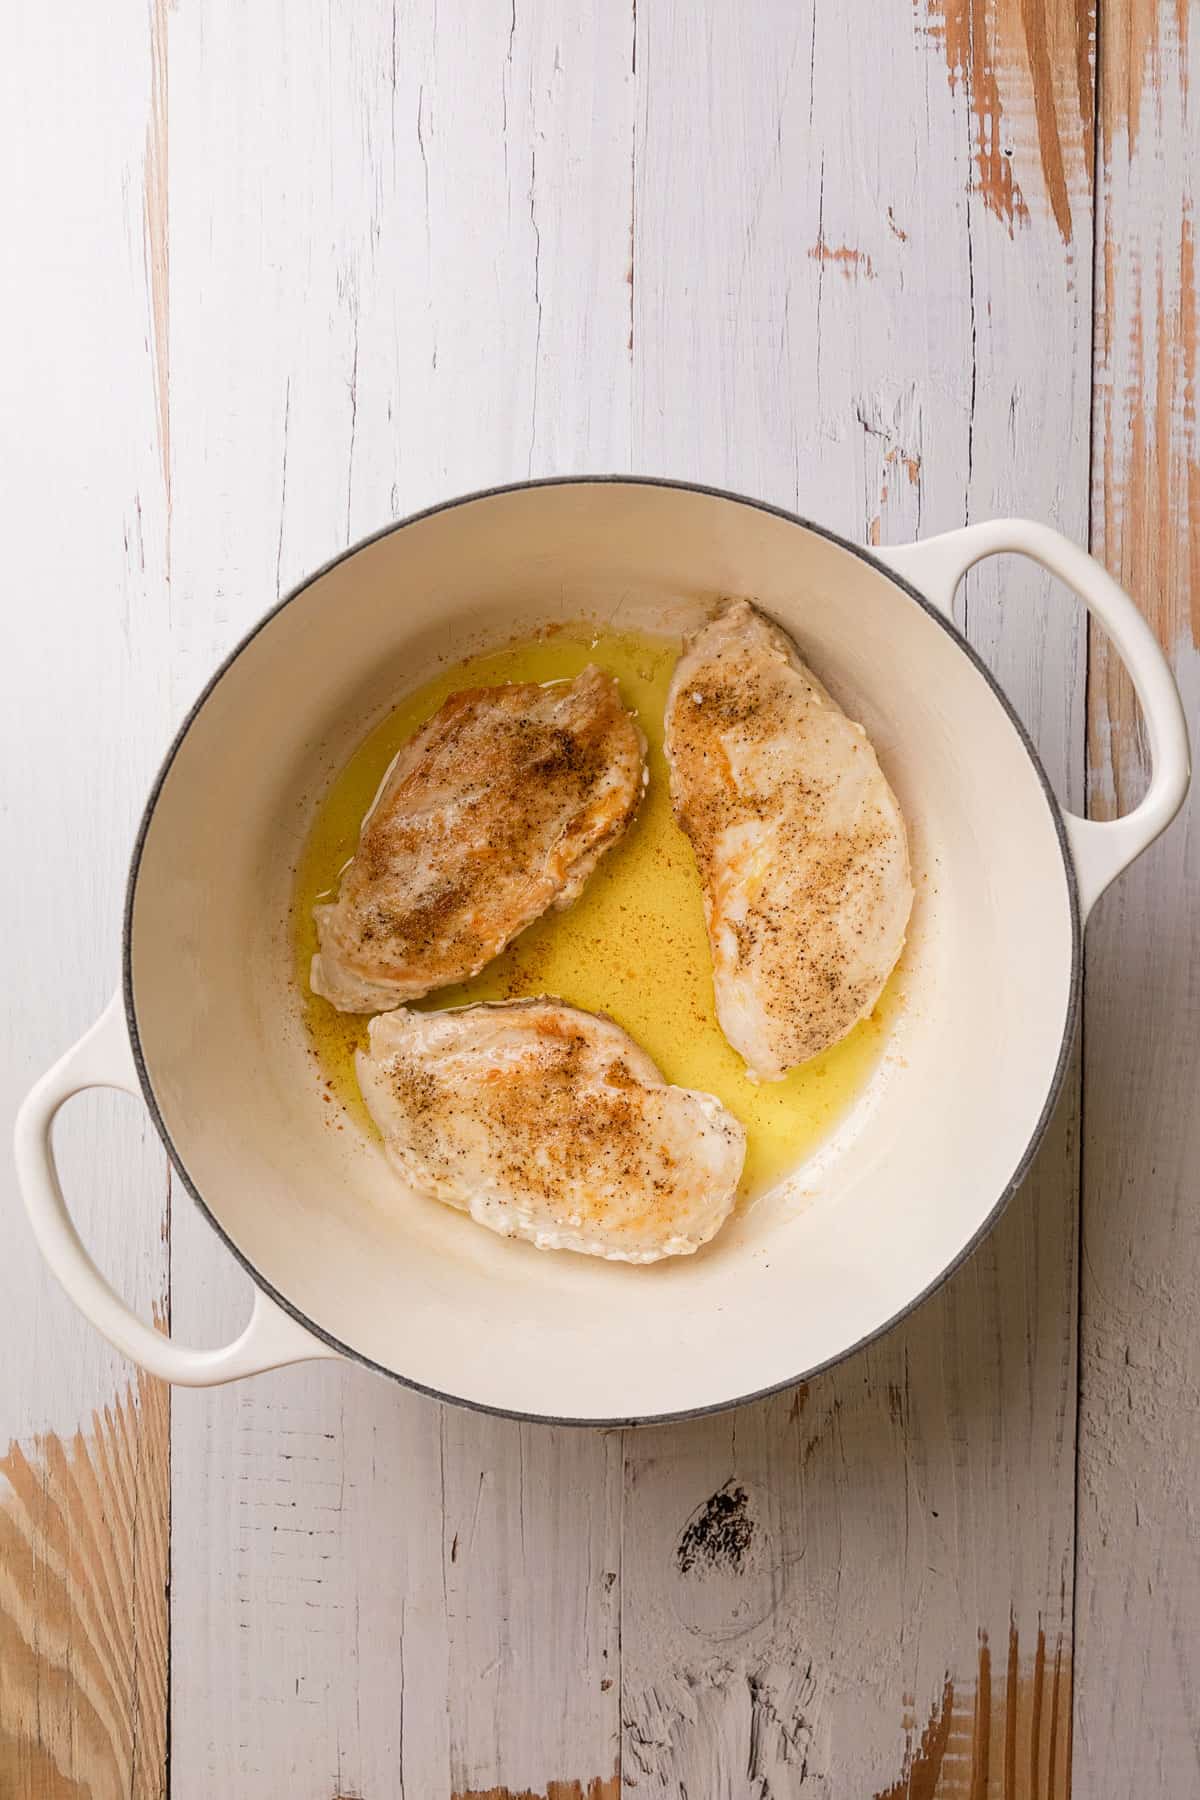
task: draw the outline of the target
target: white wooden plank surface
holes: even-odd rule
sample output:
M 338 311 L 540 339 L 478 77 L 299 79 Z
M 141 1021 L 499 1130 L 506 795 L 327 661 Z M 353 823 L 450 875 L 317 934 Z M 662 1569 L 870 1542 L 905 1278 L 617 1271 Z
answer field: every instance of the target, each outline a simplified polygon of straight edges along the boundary
M 389 518 L 461 489 L 567 466 L 628 462 L 631 18 L 596 7 L 485 9 L 296 6 L 256 15 L 251 46 L 243 7 L 186 8 L 171 18 L 171 407 L 175 453 L 173 699 L 181 708 L 221 651 L 288 582 Z M 174 1795 L 260 1795 L 278 1783 L 296 1800 L 341 1794 L 446 1793 L 609 1778 L 617 1760 L 617 1611 L 620 1445 L 596 1435 L 533 1431 L 442 1410 L 360 1371 L 294 1370 L 233 1392 L 181 1397 L 175 1423 L 172 1741 Z M 179 1328 L 216 1340 L 244 1314 L 247 1290 L 184 1197 L 174 1212 Z
M 1196 1425 L 1200 1394 L 1200 1218 L 1198 1211 L 1200 1044 L 1200 827 L 1193 798 L 1183 819 L 1101 903 L 1089 942 L 1081 1361 L 1077 1736 L 1079 1792 L 1171 1799 L 1200 1791 L 1200 1533 L 1195 1500 L 1200 1467 Z M 1200 714 L 1200 449 L 1197 433 L 1195 224 L 1200 163 L 1200 6 L 1149 7 L 1112 0 L 1102 14 L 1095 505 L 1095 550 L 1142 602 L 1175 666 L 1196 738 Z M 1097 642 L 1091 684 L 1091 802 L 1100 817 L 1133 805 L 1146 778 L 1146 757 L 1130 687 Z
M 1069 102 L 1041 124 L 1062 142 L 1070 244 L 1045 192 L 1028 67 L 988 13 L 988 36 L 964 45 L 941 19 L 885 9 L 823 8 L 698 9 L 664 3 L 638 6 L 638 169 L 635 253 L 635 462 L 761 492 L 861 539 L 897 540 L 999 512 L 1033 512 L 1080 537 L 1087 519 L 1091 228 L 1086 124 Z M 1067 1778 L 1073 1512 L 1075 1107 L 1070 1097 L 1032 1177 L 997 1231 L 947 1288 L 883 1343 L 793 1396 L 698 1426 L 632 1435 L 627 1444 L 623 1642 L 626 1781 L 640 1791 L 715 1794 L 1063 1794 Z M 1023 710 L 1062 794 L 1082 794 L 1083 629 L 1077 608 L 1024 568 L 982 570 L 968 590 L 965 623 Z M 1009 111 L 1001 140 L 1024 198 L 1019 227 L 980 170 L 980 91 L 1003 78 Z M 751 1548 L 685 1567 L 684 1534 L 717 1496 L 744 1493 Z M 714 153 L 697 163 L 694 96 L 702 96 Z
M 5 529 L 0 725 L 6 962 L 0 1056 L 0 1109 L 8 1142 L 14 1108 L 30 1084 L 92 1021 L 117 984 L 122 879 L 137 810 L 167 726 L 160 676 L 166 657 L 166 504 L 156 385 L 146 190 L 154 140 L 151 35 L 144 7 L 120 6 L 113 18 L 76 6 L 67 33 L 61 13 L 24 5 L 8 12 L 0 77 L 0 134 L 6 249 L 0 268 L 5 350 L 0 360 L 0 507 Z M 0 1180 L 0 1793 L 81 1791 L 100 1796 L 158 1794 L 165 1756 L 167 1421 L 165 1394 L 107 1349 L 46 1277 L 23 1218 L 7 1153 Z M 140 1107 L 108 1096 L 72 1102 L 57 1134 L 65 1184 L 82 1234 L 110 1278 L 145 1315 L 167 1313 L 166 1160 Z
M 122 5 L 109 17 L 21 14 L 2 119 L 22 257 L 5 265 L 0 313 L 23 354 L 4 361 L 12 637 L 4 664 L 5 810 L 12 959 L 3 1070 L 6 1105 L 97 1008 L 115 976 L 120 880 L 133 820 L 158 749 L 217 658 L 280 590 L 351 539 L 440 495 L 520 475 L 626 466 L 736 485 L 881 543 L 1001 511 L 1027 511 L 1086 535 L 1091 325 L 1092 14 L 1086 1 L 924 0 L 908 8 L 630 4 L 425 5 Z M 1062 1796 L 1069 1783 L 1073 1497 L 1076 1109 L 1072 1098 L 1005 1221 L 947 1288 L 893 1336 L 808 1388 L 715 1421 L 628 1435 L 552 1432 L 446 1410 L 361 1372 L 320 1365 L 173 1402 L 171 1795 L 616 1797 L 618 1765 L 629 1791 L 682 1795 Z M 1104 907 L 1090 963 L 1077 1792 L 1188 1794 L 1198 1761 L 1191 1637 L 1197 1574 L 1186 1445 L 1197 1387 L 1188 1177 L 1200 1155 L 1191 1139 L 1194 835 L 1181 831 Z M 0 1487 L 0 1793 L 158 1794 L 165 1770 L 166 1398 L 107 1354 L 41 1275 L 9 1194 L 0 1233 L 5 1481 Z M 1152 610 L 1198 702 L 1186 593 L 1196 574 L 1193 207 L 1195 7 L 1106 0 L 1096 542 Z M 1027 569 L 982 570 L 959 599 L 961 617 L 1024 711 L 1062 794 L 1083 794 L 1083 636 L 1071 602 Z M 69 1186 L 88 1240 L 134 1303 L 166 1311 L 165 1165 L 133 1107 L 78 1103 L 62 1134 Z M 215 1343 L 243 1318 L 249 1290 L 181 1193 L 172 1208 L 175 1329 Z M 1139 755 L 1128 699 L 1098 650 L 1091 705 L 1093 804 L 1128 797 Z

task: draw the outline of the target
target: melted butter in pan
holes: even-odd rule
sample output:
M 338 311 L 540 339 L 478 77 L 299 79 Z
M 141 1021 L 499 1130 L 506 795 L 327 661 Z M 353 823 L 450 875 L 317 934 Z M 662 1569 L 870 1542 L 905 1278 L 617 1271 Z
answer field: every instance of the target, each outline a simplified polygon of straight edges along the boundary
M 673 818 L 662 746 L 665 699 L 680 647 L 678 641 L 597 629 L 583 623 L 465 660 L 406 697 L 354 752 L 321 802 L 297 871 L 293 927 L 295 966 L 307 1031 L 327 1090 L 364 1129 L 373 1130 L 359 1094 L 352 1057 L 366 1039 L 366 1019 L 340 1014 L 309 991 L 308 968 L 317 943 L 311 908 L 335 892 L 339 872 L 354 853 L 359 826 L 395 753 L 456 689 L 493 683 L 568 680 L 593 661 L 617 677 L 625 703 L 637 713 L 648 742 L 649 787 L 626 837 L 602 858 L 579 899 L 566 912 L 543 915 L 473 981 L 439 990 L 416 1003 L 422 1010 L 550 993 L 588 1011 L 609 1013 L 650 1054 L 668 1081 L 713 1093 L 745 1124 L 749 1138 L 742 1192 L 751 1196 L 764 1192 L 811 1154 L 861 1093 L 875 1067 L 896 1005 L 896 974 L 874 1013 L 832 1049 L 793 1071 L 781 1082 L 755 1086 L 719 1030 L 713 1006 L 710 958 L 697 875 L 689 844 Z

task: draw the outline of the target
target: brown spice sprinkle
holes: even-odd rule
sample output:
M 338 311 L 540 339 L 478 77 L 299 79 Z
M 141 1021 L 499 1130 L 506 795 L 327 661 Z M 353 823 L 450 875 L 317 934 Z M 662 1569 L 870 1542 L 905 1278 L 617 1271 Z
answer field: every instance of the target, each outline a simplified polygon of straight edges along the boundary
M 599 855 L 623 833 L 642 794 L 643 742 L 635 719 L 622 705 L 616 680 L 591 666 L 571 682 L 468 688 L 452 694 L 400 753 L 362 830 L 355 857 L 343 875 L 337 901 L 317 913 L 323 964 L 358 981 L 395 984 L 397 1000 L 471 977 L 519 931 L 583 878 Z
M 722 1024 L 749 1063 L 771 1078 L 838 1040 L 874 1002 L 902 946 L 911 894 L 904 824 L 864 732 L 843 714 L 782 632 L 744 601 L 732 602 L 688 644 L 672 685 L 667 735 L 672 797 L 678 820 L 691 841 L 703 887 Z M 728 1020 L 737 1010 L 744 1030 L 758 1034 L 754 1046 L 735 1041 Z M 749 1011 L 761 1022 L 756 1028 L 744 1023 Z
M 494 1068 L 482 1083 L 465 1091 L 449 1079 L 440 1079 L 418 1055 L 397 1055 L 388 1071 L 392 1089 L 409 1123 L 415 1150 L 432 1163 L 453 1152 L 455 1115 L 467 1113 L 486 1130 L 505 1180 L 517 1190 L 588 1212 L 590 1191 L 607 1182 L 639 1183 L 646 1170 L 642 1110 L 629 1096 L 639 1085 L 619 1060 L 609 1065 L 603 1085 L 582 1084 L 579 1069 L 588 1049 L 584 1036 L 552 1017 L 539 1022 L 529 1055 L 519 1067 Z
M 538 1229 L 566 1229 L 578 1240 L 638 1254 L 698 1230 L 710 1236 L 732 1204 L 743 1162 L 744 1136 L 738 1123 L 706 1097 L 666 1085 L 652 1062 L 611 1020 L 547 999 L 470 1007 L 439 1013 L 393 1012 L 373 1025 L 370 1054 L 359 1067 L 365 1096 L 395 1163 L 416 1186 L 460 1204 L 482 1193 L 515 1210 Z

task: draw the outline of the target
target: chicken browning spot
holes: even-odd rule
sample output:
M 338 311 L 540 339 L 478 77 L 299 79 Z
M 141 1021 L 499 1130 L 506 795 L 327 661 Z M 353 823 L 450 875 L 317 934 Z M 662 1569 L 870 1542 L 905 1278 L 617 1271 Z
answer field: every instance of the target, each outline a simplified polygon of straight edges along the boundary
M 862 727 L 849 720 L 801 659 L 789 639 L 745 601 L 732 601 L 685 647 L 668 698 L 666 745 L 675 813 L 692 844 L 703 889 L 719 1021 L 726 1036 L 757 1078 L 772 1081 L 840 1040 L 873 1008 L 902 950 L 913 896 L 904 819 Z
M 547 908 L 567 906 L 578 894 L 600 856 L 620 838 L 633 816 L 644 787 L 644 739 L 613 678 L 591 665 L 572 681 L 471 688 L 453 694 L 397 755 L 362 826 L 356 854 L 342 875 L 336 901 L 314 908 L 320 946 L 310 969 L 312 989 L 342 1011 L 375 1011 L 470 978 Z
M 695 1250 L 718 1230 L 733 1205 L 744 1162 L 745 1130 L 711 1095 L 667 1085 L 650 1058 L 612 1021 L 550 998 L 419 1013 L 398 1009 L 371 1021 L 369 1050 L 358 1054 L 359 1084 L 392 1164 L 413 1187 L 463 1211 L 500 1234 L 526 1238 L 543 1248 L 565 1248 L 636 1264 Z

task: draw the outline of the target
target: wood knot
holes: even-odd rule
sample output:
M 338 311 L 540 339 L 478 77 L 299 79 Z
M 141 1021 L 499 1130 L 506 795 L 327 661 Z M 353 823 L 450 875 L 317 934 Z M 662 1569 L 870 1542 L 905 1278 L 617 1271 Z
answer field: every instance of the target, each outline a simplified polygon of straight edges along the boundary
M 676 1552 L 677 1565 L 681 1574 L 688 1575 L 696 1569 L 740 1573 L 755 1536 L 756 1524 L 749 1511 L 748 1497 L 745 1488 L 729 1481 L 692 1514 L 681 1535 Z

